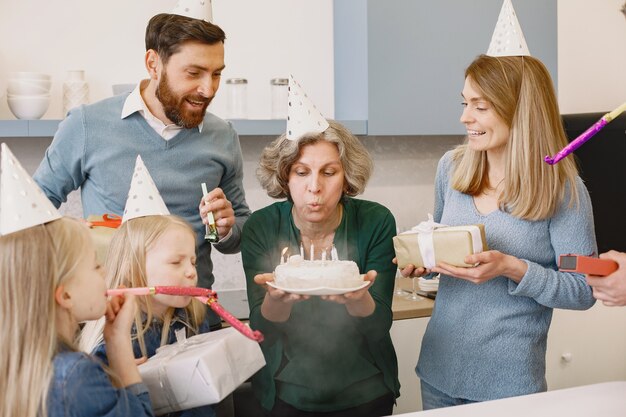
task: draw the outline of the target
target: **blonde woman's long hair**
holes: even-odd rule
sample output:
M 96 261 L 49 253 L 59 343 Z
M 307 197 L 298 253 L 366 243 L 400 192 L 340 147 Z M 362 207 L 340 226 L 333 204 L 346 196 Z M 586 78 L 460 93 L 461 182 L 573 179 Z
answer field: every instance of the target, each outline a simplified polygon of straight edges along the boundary
M 576 185 L 577 167 L 572 158 L 567 158 L 552 167 L 543 161 L 544 156 L 555 154 L 568 143 L 564 130 L 552 81 L 548 71 L 540 61 L 532 57 L 493 57 L 481 55 L 466 69 L 465 74 L 483 98 L 490 102 L 495 112 L 510 127 L 510 136 L 506 146 L 504 187 L 498 198 L 500 209 L 520 219 L 535 221 L 552 217 L 564 199 L 566 187 L 570 190 L 570 206 L 579 200 Z M 455 164 L 451 184 L 454 189 L 473 196 L 478 195 L 489 187 L 487 155 L 485 151 L 474 151 L 465 144 L 456 148 L 453 153 Z
M 74 350 L 74 340 L 66 340 L 58 334 L 56 318 L 61 312 L 55 300 L 55 290 L 73 277 L 90 238 L 86 227 L 77 220 L 62 218 L 43 225 L 36 226 L 0 237 L 0 324 L 0 396 L 0 416 L 38 417 L 47 415 L 47 396 L 53 374 L 53 360 L 62 345 Z
M 155 215 L 132 219 L 123 223 L 113 236 L 107 254 L 105 265 L 107 288 L 116 288 L 123 285 L 130 288 L 148 286 L 146 270 L 146 254 L 152 246 L 164 233 L 169 227 L 178 226 L 188 231 L 195 241 L 197 235 L 186 221 L 179 217 L 171 215 Z M 135 332 L 132 336 L 138 343 L 143 355 L 147 357 L 147 350 L 143 336 L 149 328 L 154 316 L 151 307 L 151 296 L 139 296 L 137 300 L 139 307 L 134 320 Z M 83 329 L 80 342 L 80 348 L 85 351 L 90 352 L 102 342 L 102 335 L 104 324 L 104 319 L 95 322 L 87 323 Z M 193 332 L 197 332 L 206 314 L 206 306 L 193 298 L 191 303 L 185 308 L 189 327 Z M 162 319 L 163 323 L 160 346 L 167 344 L 167 339 L 175 308 L 168 308 Z

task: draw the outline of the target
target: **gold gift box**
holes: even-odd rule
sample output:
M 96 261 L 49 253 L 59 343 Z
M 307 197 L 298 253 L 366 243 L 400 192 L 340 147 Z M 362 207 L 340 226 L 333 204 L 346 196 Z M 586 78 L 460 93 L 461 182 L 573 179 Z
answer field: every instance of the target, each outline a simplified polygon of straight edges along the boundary
M 97 259 L 100 264 L 104 264 L 108 250 L 108 248 L 113 236 L 117 229 L 114 225 L 114 222 L 107 221 L 103 216 L 93 215 L 89 215 L 86 221 L 93 223 L 110 223 L 110 226 L 101 226 L 95 225 L 89 229 L 94 244 Z
M 434 230 L 433 235 L 433 244 L 436 263 L 442 262 L 459 267 L 471 267 L 475 265 L 465 263 L 464 260 L 468 255 L 488 250 L 483 224 L 477 224 L 472 227 L 464 226 L 439 227 Z M 394 247 L 399 267 L 403 268 L 410 263 L 416 267 L 423 267 L 424 265 L 417 237 L 418 233 L 405 233 L 393 237 Z M 472 233 L 480 233 L 480 238 L 482 242 L 482 249 L 478 248 L 474 248 Z

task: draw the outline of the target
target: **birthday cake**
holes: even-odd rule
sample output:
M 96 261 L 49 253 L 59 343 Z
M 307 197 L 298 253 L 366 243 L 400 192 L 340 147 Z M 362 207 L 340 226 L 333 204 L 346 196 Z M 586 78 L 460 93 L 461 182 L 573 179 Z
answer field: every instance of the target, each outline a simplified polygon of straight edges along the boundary
M 304 260 L 300 255 L 295 255 L 290 257 L 286 263 L 278 265 L 275 270 L 275 283 L 279 286 L 286 288 L 299 289 L 316 288 L 320 287 L 333 288 L 353 288 L 357 287 L 363 283 L 363 279 L 355 262 L 351 261 L 329 260 Z

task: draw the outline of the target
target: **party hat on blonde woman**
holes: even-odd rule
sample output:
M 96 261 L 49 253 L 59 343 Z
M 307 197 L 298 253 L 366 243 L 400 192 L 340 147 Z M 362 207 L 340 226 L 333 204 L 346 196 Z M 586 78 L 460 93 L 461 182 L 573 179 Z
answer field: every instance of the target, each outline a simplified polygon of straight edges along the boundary
M 524 37 L 523 33 L 512 4 L 510 0 L 504 0 L 488 50 L 486 54 L 493 57 L 516 56 L 531 56 Z
M 135 167 L 125 208 L 122 222 L 135 218 L 153 215 L 169 215 L 170 213 L 165 204 L 149 172 L 145 166 L 141 157 L 138 155 L 136 161 Z
M 296 82 L 291 74 L 289 78 L 288 101 L 288 107 L 287 128 L 286 137 L 290 140 L 297 140 L 306 134 L 315 133 L 323 133 L 330 125 L 308 97 L 300 85 Z
M 0 205 L 0 235 L 5 235 L 61 218 L 61 215 L 15 157 L 6 144 L 2 143 L 1 148 Z
M 174 14 L 185 16 L 202 20 L 213 23 L 212 4 L 211 0 L 178 0 L 176 5 L 172 12 Z

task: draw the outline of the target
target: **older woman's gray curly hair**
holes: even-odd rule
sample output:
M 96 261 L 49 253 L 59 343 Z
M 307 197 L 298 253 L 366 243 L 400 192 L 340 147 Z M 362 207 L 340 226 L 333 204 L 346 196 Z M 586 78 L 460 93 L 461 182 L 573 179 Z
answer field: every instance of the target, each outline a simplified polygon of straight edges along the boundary
M 296 141 L 287 139 L 284 133 L 264 149 L 260 159 L 260 165 L 256 172 L 257 176 L 261 185 L 267 192 L 270 197 L 277 198 L 289 198 L 288 180 L 291 167 L 299 158 L 303 147 L 322 141 L 333 143 L 337 146 L 341 163 L 344 171 L 345 178 L 344 195 L 355 196 L 363 192 L 373 170 L 373 162 L 368 152 L 358 139 L 340 123 L 329 120 L 329 126 L 323 133 L 307 135 Z

